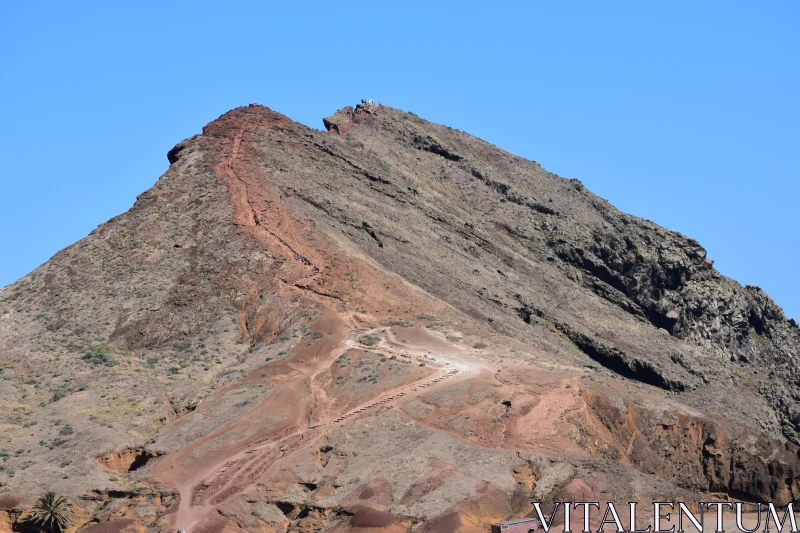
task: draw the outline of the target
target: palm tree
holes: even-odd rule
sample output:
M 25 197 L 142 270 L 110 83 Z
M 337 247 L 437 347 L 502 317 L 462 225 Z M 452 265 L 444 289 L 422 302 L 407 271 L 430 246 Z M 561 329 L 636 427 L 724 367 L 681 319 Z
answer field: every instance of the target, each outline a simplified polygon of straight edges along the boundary
M 49 528 L 50 533 L 60 533 L 69 527 L 73 512 L 69 503 L 61 496 L 52 491 L 47 491 L 39 497 L 33 508 L 32 521 L 38 526 L 40 531 Z

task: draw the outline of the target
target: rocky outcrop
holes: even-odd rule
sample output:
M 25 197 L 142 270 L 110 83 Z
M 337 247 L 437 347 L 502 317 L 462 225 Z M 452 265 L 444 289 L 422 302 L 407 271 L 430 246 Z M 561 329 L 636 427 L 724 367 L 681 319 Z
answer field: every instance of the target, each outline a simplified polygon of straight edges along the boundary
M 800 447 L 773 439 L 731 421 L 720 423 L 677 412 L 655 412 L 627 402 L 615 405 L 608 397 L 584 390 L 581 395 L 588 408 L 582 443 L 600 456 L 625 461 L 647 472 L 654 473 L 684 488 L 694 491 L 726 494 L 732 498 L 748 501 L 769 501 L 783 505 L 800 498 Z
M 715 345 L 729 352 L 732 357 L 767 356 L 778 362 L 798 362 L 797 334 L 781 309 L 758 287 L 742 287 L 720 275 L 712 266 L 713 262 L 707 259 L 706 252 L 697 242 L 644 221 L 603 209 L 604 218 L 615 231 L 594 230 L 591 235 L 572 235 L 551 240 L 547 243 L 559 258 L 598 279 L 630 299 L 653 325 L 666 330 L 676 337 L 707 346 Z M 751 343 L 750 331 L 773 342 L 776 352 L 767 354 Z
M 144 467 L 152 460 L 158 457 L 160 454 L 141 448 L 130 448 L 102 457 L 98 458 L 98 462 L 106 469 L 112 471 L 122 473 L 132 472 Z

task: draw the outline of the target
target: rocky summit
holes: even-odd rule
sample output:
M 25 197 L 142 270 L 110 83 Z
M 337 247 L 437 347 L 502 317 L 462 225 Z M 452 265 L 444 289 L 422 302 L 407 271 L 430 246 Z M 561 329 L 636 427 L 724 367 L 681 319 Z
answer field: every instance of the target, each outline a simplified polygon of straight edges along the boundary
M 69 532 L 241 532 L 422 533 L 486 532 L 491 522 L 531 516 L 531 501 L 766 501 L 784 504 L 800 498 L 800 329 L 765 292 L 720 275 L 698 241 L 621 212 L 574 179 L 567 179 L 474 137 L 390 107 L 361 103 L 323 119 L 327 131 L 311 129 L 263 106 L 251 105 L 228 112 L 168 152 L 169 169 L 135 204 L 0 293 L 0 531 L 28 531 L 32 505 L 48 489 L 66 497 L 74 511 Z

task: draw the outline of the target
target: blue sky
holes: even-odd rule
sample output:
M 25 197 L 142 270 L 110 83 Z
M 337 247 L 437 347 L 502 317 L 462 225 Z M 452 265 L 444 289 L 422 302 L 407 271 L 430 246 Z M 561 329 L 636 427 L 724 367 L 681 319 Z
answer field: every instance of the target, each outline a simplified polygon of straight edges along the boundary
M 724 275 L 765 288 L 790 315 L 800 319 L 800 285 L 795 277 L 800 263 L 797 156 L 800 145 L 800 1 L 621 2 L 281 2 L 162 2 L 109 0 L 104 2 L 1 2 L 0 19 L 0 286 L 10 283 L 125 209 L 167 169 L 167 150 L 233 106 L 259 102 L 313 127 L 322 128 L 321 118 L 366 97 L 472 133 L 567 177 L 575 177 L 620 208 L 700 240 Z

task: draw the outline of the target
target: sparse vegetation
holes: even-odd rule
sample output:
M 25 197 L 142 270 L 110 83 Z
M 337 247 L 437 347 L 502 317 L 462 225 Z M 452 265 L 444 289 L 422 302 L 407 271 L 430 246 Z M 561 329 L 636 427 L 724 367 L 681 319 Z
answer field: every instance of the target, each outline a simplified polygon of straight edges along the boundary
M 381 339 L 380 337 L 376 336 L 364 336 L 359 339 L 360 343 L 366 346 L 374 346 L 380 343 Z
M 180 352 L 188 351 L 191 347 L 191 342 L 185 339 L 181 339 L 172 343 L 173 350 Z
M 54 403 L 61 399 L 65 397 L 69 394 L 69 392 L 63 389 L 57 389 L 53 394 L 51 398 L 50 403 Z
M 116 360 L 113 355 L 114 351 L 113 346 L 106 344 L 102 344 L 86 352 L 83 359 L 96 366 L 103 365 L 111 367 L 117 364 Z

